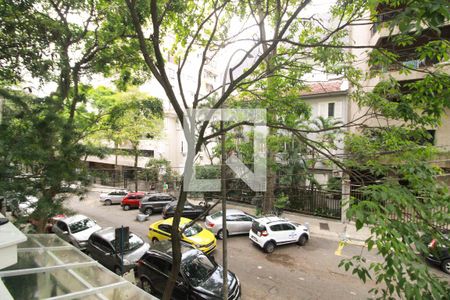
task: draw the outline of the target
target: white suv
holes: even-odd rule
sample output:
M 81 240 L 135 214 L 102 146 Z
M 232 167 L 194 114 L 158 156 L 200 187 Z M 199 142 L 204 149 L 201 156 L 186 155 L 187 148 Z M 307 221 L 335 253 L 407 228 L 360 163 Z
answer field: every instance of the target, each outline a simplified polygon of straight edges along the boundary
M 253 222 L 252 227 L 249 233 L 249 237 L 253 243 L 261 247 L 268 253 L 273 253 L 275 246 L 292 243 L 296 243 L 301 246 L 305 245 L 310 237 L 309 229 L 301 224 L 294 223 L 278 217 L 264 217 L 257 219 Z

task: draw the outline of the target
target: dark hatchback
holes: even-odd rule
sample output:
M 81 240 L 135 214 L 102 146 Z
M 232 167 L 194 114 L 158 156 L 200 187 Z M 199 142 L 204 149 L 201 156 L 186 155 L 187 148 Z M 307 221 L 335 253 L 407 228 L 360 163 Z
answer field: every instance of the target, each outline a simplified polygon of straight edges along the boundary
M 140 212 L 141 212 L 147 215 L 151 215 L 156 211 L 160 212 L 169 203 L 177 199 L 174 198 L 174 197 L 168 194 L 162 193 L 157 193 L 153 194 L 147 195 L 142 198 L 140 202 L 139 207 Z
M 86 252 L 94 259 L 101 263 L 102 265 L 120 275 L 122 271 L 121 267 L 123 262 L 123 271 L 124 273 L 134 269 L 136 263 L 146 252 L 149 248 L 148 242 L 147 244 L 138 236 L 132 233 L 130 233 L 128 244 L 128 248 L 124 250 L 123 257 L 115 247 L 115 228 L 109 227 L 98 231 L 90 235 L 86 248 Z
M 202 205 L 195 205 L 191 203 L 187 200 L 186 202 L 183 209 L 182 216 L 188 218 L 192 219 L 196 218 L 206 211 L 207 207 L 208 206 Z M 174 216 L 174 214 L 178 201 L 172 201 L 165 206 L 162 212 L 162 217 L 165 219 L 169 218 Z
M 178 300 L 183 299 L 201 299 L 203 300 L 222 299 L 223 277 L 223 268 L 206 255 L 189 245 L 183 243 L 181 249 L 182 254 L 180 274 L 172 295 L 172 299 Z M 147 292 L 154 295 L 159 296 L 163 294 L 166 283 L 172 267 L 172 247 L 170 241 L 162 241 L 154 244 L 138 262 L 135 271 L 136 278 L 140 280 L 140 286 Z M 228 271 L 228 279 L 229 295 L 228 299 L 233 300 L 241 299 L 241 288 L 239 280 L 234 273 Z

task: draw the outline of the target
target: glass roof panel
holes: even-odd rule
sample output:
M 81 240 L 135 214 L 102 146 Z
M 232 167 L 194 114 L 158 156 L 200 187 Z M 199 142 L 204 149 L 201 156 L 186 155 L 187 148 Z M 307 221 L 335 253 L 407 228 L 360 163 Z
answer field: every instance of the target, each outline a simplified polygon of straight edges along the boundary
M 35 240 L 29 237 L 31 236 L 27 236 L 27 240 L 26 241 L 19 244 L 16 246 L 20 249 L 21 248 L 32 248 L 41 247 L 34 241 Z
M 81 278 L 87 281 L 91 285 L 95 287 L 97 286 L 101 286 L 123 281 L 122 279 L 113 273 L 99 266 L 91 266 L 89 267 L 79 268 L 73 269 Z
M 39 243 L 44 247 L 52 247 L 65 246 L 69 245 L 69 244 L 54 234 L 35 234 L 33 235 L 28 235 L 28 238 L 34 240 Z
M 64 299 L 78 297 L 83 300 L 90 299 L 110 299 L 114 300 L 131 299 L 156 299 L 131 283 L 118 276 L 93 260 L 88 256 L 55 235 L 27 235 L 28 240 L 20 244 L 18 248 L 18 263 L 0 271 L 0 278 L 14 299 L 38 299 L 62 296 Z
M 152 296 L 140 289 L 135 287 L 131 288 L 128 286 L 122 286 L 124 287 L 112 288 L 103 292 L 100 294 L 104 296 L 110 300 L 136 300 L 153 299 Z M 90 296 L 75 299 L 79 300 L 98 300 L 99 298 L 95 295 L 90 295 Z M 158 298 L 153 298 L 154 300 Z
M 14 299 L 27 299 L 31 300 L 36 299 L 40 299 L 64 295 L 73 292 L 85 290 L 86 288 L 82 283 L 77 280 L 65 269 L 62 269 L 49 272 L 43 272 L 18 276 L 6 277 L 2 278 L 5 285 Z
M 44 251 L 35 251 L 31 252 L 17 252 L 18 261 L 17 263 L 6 268 L 1 270 L 2 271 L 17 270 L 35 268 L 39 268 L 53 266 L 60 264 L 48 253 Z

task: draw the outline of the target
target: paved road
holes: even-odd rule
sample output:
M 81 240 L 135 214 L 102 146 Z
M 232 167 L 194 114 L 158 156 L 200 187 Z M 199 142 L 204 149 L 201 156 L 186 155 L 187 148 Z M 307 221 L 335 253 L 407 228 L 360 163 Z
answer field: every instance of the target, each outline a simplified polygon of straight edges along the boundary
M 369 296 L 368 290 L 375 286 L 371 281 L 364 286 L 357 278 L 337 267 L 340 260 L 345 257 L 350 257 L 367 250 L 358 246 L 346 245 L 342 251 L 341 257 L 334 254 L 338 247 L 337 242 L 313 237 L 306 246 L 288 245 L 277 248 L 270 256 L 251 244 L 247 236 L 238 236 L 229 238 L 229 269 L 237 274 L 242 283 L 243 299 L 365 299 Z M 135 221 L 138 210 L 123 211 L 119 205 L 103 206 L 98 200 L 99 191 L 91 191 L 86 194 L 85 200 L 81 201 L 76 198 L 69 199 L 67 203 L 68 208 L 91 217 L 104 227 L 126 225 L 134 232 L 140 235 L 147 240 L 148 225 L 160 219 L 160 214 L 151 216 L 147 222 L 139 222 Z M 216 261 L 220 263 L 222 255 L 222 243 L 218 240 L 218 248 L 215 253 Z M 377 260 L 377 257 L 369 252 L 366 257 L 370 260 Z

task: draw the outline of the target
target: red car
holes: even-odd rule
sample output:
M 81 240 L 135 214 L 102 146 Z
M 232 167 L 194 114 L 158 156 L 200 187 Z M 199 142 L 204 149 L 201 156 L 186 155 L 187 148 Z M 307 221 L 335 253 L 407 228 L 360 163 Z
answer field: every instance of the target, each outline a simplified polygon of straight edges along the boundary
M 123 210 L 129 210 L 133 208 L 139 208 L 140 200 L 144 197 L 145 193 L 143 192 L 133 192 L 129 193 L 122 199 L 121 204 Z

